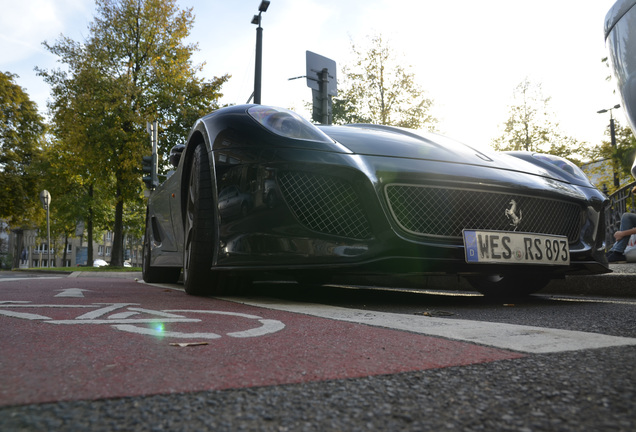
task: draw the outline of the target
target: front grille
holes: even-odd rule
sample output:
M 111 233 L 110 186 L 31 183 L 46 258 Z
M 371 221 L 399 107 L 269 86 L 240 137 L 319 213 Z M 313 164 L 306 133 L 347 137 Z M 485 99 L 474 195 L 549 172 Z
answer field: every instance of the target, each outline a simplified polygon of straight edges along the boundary
M 510 231 L 563 235 L 567 236 L 570 242 L 576 242 L 579 238 L 581 218 L 581 209 L 577 204 L 550 199 L 504 193 L 488 192 L 479 190 L 457 189 L 414 185 L 393 184 L 385 186 L 386 195 L 393 217 L 402 229 L 412 234 L 418 235 L 452 237 L 461 237 L 463 229 Z M 515 217 L 520 220 L 517 226 L 512 225 Z
M 278 181 L 282 193 L 292 212 L 301 223 L 312 230 L 329 234 L 357 239 L 366 239 L 372 236 L 368 220 L 362 209 L 358 196 L 351 185 L 343 179 L 313 173 L 289 171 L 279 174 Z

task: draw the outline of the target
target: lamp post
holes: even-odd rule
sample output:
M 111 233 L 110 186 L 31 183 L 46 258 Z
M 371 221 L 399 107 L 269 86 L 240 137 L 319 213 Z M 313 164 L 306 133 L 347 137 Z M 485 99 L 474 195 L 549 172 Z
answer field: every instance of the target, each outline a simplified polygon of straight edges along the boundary
M 50 237 L 50 213 L 49 208 L 50 210 L 51 196 L 47 190 L 43 190 L 40 194 L 40 198 L 43 206 L 46 211 L 47 219 L 47 243 L 48 241 L 47 248 L 47 267 L 51 268 L 50 261 L 51 242 Z
M 254 91 L 254 104 L 261 104 L 261 86 L 262 64 L 262 34 L 263 30 L 261 26 L 261 15 L 269 8 L 270 1 L 266 0 L 261 0 L 258 15 L 254 15 L 251 23 L 257 25 L 256 48 L 255 68 Z
M 620 104 L 616 104 L 616 105 L 610 108 L 597 111 L 600 114 L 605 113 L 609 111 L 610 115 L 610 130 L 611 144 L 615 153 L 617 149 L 617 146 L 615 132 L 615 127 L 612 110 L 620 108 Z M 617 171 L 616 170 L 616 165 L 614 160 L 613 167 L 614 186 L 617 188 L 620 186 L 620 183 Z

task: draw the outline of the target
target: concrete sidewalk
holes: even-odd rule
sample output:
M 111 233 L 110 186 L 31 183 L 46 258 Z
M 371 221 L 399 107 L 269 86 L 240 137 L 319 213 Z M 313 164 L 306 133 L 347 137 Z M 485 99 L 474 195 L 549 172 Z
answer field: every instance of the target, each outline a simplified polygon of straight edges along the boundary
M 624 264 L 610 264 L 611 273 L 599 275 L 579 276 L 569 276 L 564 280 L 554 280 L 545 288 L 540 293 L 599 296 L 636 297 L 636 263 L 626 263 Z

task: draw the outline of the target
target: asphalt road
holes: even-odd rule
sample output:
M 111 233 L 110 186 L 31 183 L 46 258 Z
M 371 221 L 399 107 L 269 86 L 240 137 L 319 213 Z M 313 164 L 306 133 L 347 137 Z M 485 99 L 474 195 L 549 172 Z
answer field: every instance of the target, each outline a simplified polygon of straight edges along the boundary
M 635 301 L 629 288 L 636 279 L 635 265 L 627 264 L 611 275 L 561 281 L 529 299 L 507 303 L 489 300 L 455 286 L 456 291 L 383 290 L 350 285 L 314 287 L 275 283 L 260 283 L 249 296 L 237 299 L 196 298 L 185 295 L 178 286 L 151 287 L 134 282 L 134 274 L 102 276 L 76 274 L 58 279 L 12 280 L 0 272 L 0 277 L 0 333 L 0 430 L 219 430 L 226 431 L 249 430 L 400 430 L 631 431 L 636 429 L 636 338 Z M 161 312 L 165 328 L 158 329 L 149 322 L 129 321 Z M 174 346 L 173 342 L 208 342 L 204 345 Z M 53 307 L 72 304 L 82 309 Z

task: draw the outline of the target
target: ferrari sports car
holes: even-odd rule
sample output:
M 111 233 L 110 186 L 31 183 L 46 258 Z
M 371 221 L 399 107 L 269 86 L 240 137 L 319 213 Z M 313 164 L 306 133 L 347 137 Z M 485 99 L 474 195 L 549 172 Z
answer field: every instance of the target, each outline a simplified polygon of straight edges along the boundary
M 171 158 L 176 171 L 150 194 L 148 204 L 142 278 L 148 282 L 176 282 L 182 269 L 186 293 L 197 295 L 227 294 L 265 274 L 283 273 L 299 280 L 326 282 L 341 275 L 378 275 L 419 276 L 456 275 L 467 278 L 475 289 L 489 295 L 526 295 L 544 287 L 552 279 L 570 275 L 608 272 L 604 251 L 604 211 L 607 200 L 572 162 L 554 156 L 521 152 L 507 154 L 482 151 L 435 134 L 379 125 L 315 126 L 292 111 L 261 105 L 243 105 L 220 109 L 195 122 L 185 146 L 174 147 Z

